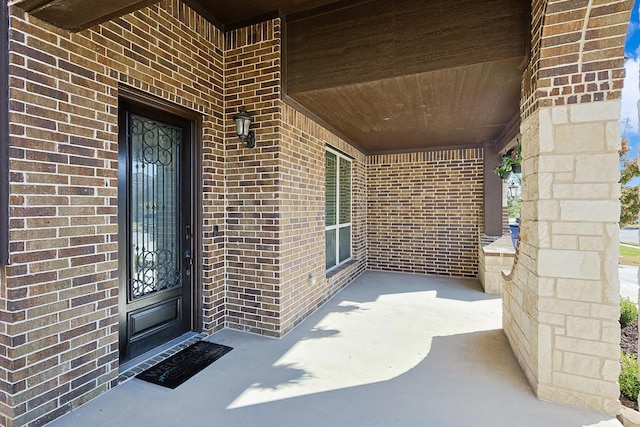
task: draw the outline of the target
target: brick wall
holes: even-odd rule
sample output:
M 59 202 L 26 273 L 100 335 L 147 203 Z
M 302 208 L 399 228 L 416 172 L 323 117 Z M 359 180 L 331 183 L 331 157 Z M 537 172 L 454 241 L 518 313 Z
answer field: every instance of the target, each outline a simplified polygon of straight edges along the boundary
M 123 83 L 203 114 L 204 230 L 204 330 L 211 331 L 222 327 L 223 277 L 222 238 L 212 237 L 212 225 L 223 217 L 222 118 L 222 34 L 178 1 L 167 1 L 75 35 L 39 22 L 11 7 L 10 75 L 11 263 L 3 273 L 0 306 L 2 348 L 0 382 L 0 425 L 41 424 L 79 405 L 114 385 L 118 366 L 117 191 L 117 116 L 118 84 Z
M 483 219 L 483 166 L 482 149 L 463 149 L 404 154 L 377 155 L 368 157 L 367 172 L 367 190 L 368 267 L 372 269 L 466 277 L 476 277 L 478 272 L 477 256 L 479 232 Z
M 523 94 L 521 103 L 524 119 L 540 106 L 566 105 L 606 100 L 615 100 L 620 98 L 624 76 L 624 54 L 623 50 L 632 2 L 628 0 L 616 0 L 605 2 L 594 2 L 587 0 L 569 2 L 558 0 L 534 0 L 532 4 L 532 51 L 531 60 L 523 79 Z
M 548 0 L 531 0 L 530 46 L 530 59 L 526 69 L 524 70 L 521 91 L 521 99 L 520 103 L 521 113 L 521 119 L 523 120 L 531 114 L 537 107 L 537 92 L 538 76 L 540 61 L 540 55 L 544 15 Z
M 344 278 L 353 276 L 364 270 L 365 258 L 364 155 L 311 120 L 294 110 L 280 99 L 281 78 L 280 21 L 276 19 L 236 30 L 227 34 L 226 48 L 225 93 L 227 124 L 226 161 L 227 209 L 227 244 L 228 286 L 227 325 L 232 328 L 276 337 L 284 334 L 339 289 L 349 283 Z M 334 277 L 326 278 L 324 270 L 324 150 L 327 142 L 357 158 L 354 170 L 354 208 L 357 219 L 354 229 L 354 252 L 360 260 Z M 252 128 L 256 129 L 256 148 L 248 149 L 240 145 L 231 118 L 243 105 L 255 119 Z
M 281 136 L 282 181 L 283 193 L 281 197 L 282 227 L 282 262 L 284 267 L 282 277 L 282 332 L 288 331 L 366 268 L 366 207 L 365 156 L 360 152 L 289 106 L 285 103 Z M 327 277 L 325 273 L 325 184 L 324 180 L 325 148 L 327 144 L 353 157 L 352 166 L 352 257 L 354 261 L 345 268 Z
M 280 54 L 279 39 L 280 27 L 278 21 L 267 21 L 227 33 L 226 43 L 225 84 L 225 120 L 227 136 L 225 150 L 226 164 L 227 208 L 227 327 L 272 336 L 279 336 L 281 301 L 279 289 L 282 267 L 280 263 L 281 245 L 280 231 L 281 215 L 280 209 L 281 171 L 278 129 L 280 121 Z M 232 118 L 244 106 L 255 120 L 251 128 L 256 130 L 256 148 L 250 149 L 243 146 L 235 134 L 235 127 Z
M 541 43 L 538 80 L 537 87 L 540 106 L 563 105 L 605 100 L 620 99 L 624 75 L 623 52 L 627 26 L 630 18 L 630 2 L 626 0 L 618 0 L 605 3 L 586 1 L 575 2 L 549 1 L 546 7 Z

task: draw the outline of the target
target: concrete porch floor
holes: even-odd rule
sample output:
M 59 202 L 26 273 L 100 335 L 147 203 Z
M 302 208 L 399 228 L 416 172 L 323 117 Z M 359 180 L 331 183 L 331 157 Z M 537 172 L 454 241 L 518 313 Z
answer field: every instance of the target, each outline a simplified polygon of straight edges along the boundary
M 601 414 L 537 400 L 518 365 L 501 328 L 501 299 L 483 293 L 477 281 L 369 271 L 362 275 L 282 339 L 276 340 L 229 330 L 213 334 L 208 340 L 234 347 L 232 351 L 173 391 L 134 378 L 52 423 L 51 427 L 78 426 L 306 426 L 377 426 L 490 427 L 622 426 L 615 418 Z

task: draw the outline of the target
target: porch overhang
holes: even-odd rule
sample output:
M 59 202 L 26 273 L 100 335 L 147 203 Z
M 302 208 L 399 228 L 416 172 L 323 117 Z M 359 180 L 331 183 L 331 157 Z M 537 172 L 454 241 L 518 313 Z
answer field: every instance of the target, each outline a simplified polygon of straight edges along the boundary
M 521 0 L 461 1 L 442 0 L 426 3 L 420 0 L 355 0 L 339 1 L 317 0 L 256 0 L 241 3 L 204 0 L 185 0 L 185 3 L 224 31 L 271 16 L 281 16 L 283 20 L 283 98 L 366 153 L 421 151 L 448 147 L 483 146 L 487 141 L 497 144 L 518 115 L 522 71 L 528 59 L 530 3 Z M 157 0 L 19 0 L 14 4 L 32 15 L 61 28 L 77 31 L 153 4 Z

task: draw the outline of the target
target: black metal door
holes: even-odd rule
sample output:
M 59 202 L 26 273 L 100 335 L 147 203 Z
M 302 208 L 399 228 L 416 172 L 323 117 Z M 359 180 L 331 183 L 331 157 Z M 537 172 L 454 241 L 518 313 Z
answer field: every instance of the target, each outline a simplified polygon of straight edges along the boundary
M 120 360 L 124 362 L 190 331 L 193 323 L 192 300 L 193 291 L 191 218 L 192 198 L 190 171 L 191 122 L 178 116 L 121 100 L 119 119 L 120 132 L 119 143 L 119 258 Z

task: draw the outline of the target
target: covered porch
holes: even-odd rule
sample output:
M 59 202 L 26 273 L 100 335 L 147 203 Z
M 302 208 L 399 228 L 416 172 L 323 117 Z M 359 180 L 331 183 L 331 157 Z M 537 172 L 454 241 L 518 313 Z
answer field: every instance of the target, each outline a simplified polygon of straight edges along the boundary
M 501 298 L 484 294 L 477 280 L 367 271 L 281 339 L 276 340 L 226 329 L 210 336 L 208 340 L 233 347 L 232 351 L 174 390 L 131 379 L 52 423 L 52 427 L 133 425 L 246 426 L 457 426 L 530 427 L 539 426 L 621 426 L 615 418 L 604 414 L 541 401 L 536 398 L 513 354 L 501 326 Z
M 534 397 L 616 415 L 619 411 L 618 238 L 619 202 L 620 95 L 624 75 L 622 46 L 631 8 L 630 1 L 494 0 L 489 2 L 397 0 L 318 1 L 255 1 L 268 9 L 234 7 L 242 3 L 196 0 L 92 1 L 4 0 L 1 21 L 7 42 L 0 63 L 8 78 L 0 130 L 6 138 L 0 155 L 0 241 L 0 426 L 39 426 L 70 412 L 67 423 L 94 409 L 111 424 L 120 416 L 184 417 L 207 408 L 233 425 L 284 417 L 275 425 L 314 418 L 321 425 L 366 417 L 367 423 L 441 424 L 436 415 L 456 425 L 564 425 L 562 420 L 544 418 L 560 412 L 581 425 L 596 425 L 609 417 L 536 402 Z M 126 363 L 156 344 L 162 345 L 187 331 L 205 334 L 237 348 L 173 395 L 130 380 L 116 387 Z M 523 183 L 520 241 L 510 277 L 495 273 L 502 300 L 482 294 L 475 278 L 484 276 L 478 252 L 504 235 L 503 181 L 492 171 L 504 152 L 520 145 Z M 250 114 L 252 137 L 239 138 L 234 121 L 243 112 Z M 171 156 L 142 156 L 142 135 L 154 154 L 171 150 Z M 154 254 L 162 240 L 170 265 Z M 86 403 L 113 388 L 118 389 L 92 404 Z M 167 147 L 161 144 L 166 129 L 172 129 Z M 180 415 L 164 413 L 178 404 Z M 154 224 L 173 224 L 157 233 Z M 153 192 L 155 182 L 171 183 Z M 340 297 L 333 296 L 358 277 Z

